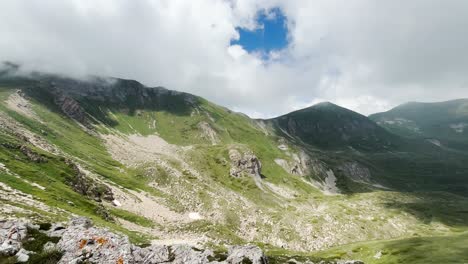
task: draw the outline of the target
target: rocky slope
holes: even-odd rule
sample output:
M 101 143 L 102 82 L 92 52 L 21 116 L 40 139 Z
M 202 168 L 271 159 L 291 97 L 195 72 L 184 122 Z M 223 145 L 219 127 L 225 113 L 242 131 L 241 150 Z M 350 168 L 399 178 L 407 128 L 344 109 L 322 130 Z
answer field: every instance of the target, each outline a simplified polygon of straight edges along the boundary
M 25 218 L 34 223 L 57 223 L 78 216 L 90 217 L 97 226 L 93 232 L 108 228 L 118 241 L 127 235 L 132 244 L 151 243 L 156 250 L 182 244 L 197 248 L 213 248 L 226 254 L 231 246 L 255 243 L 261 246 L 272 263 L 284 263 L 294 257 L 297 261 L 337 261 L 341 259 L 354 259 L 359 250 L 355 248 L 333 255 L 317 255 L 319 251 L 371 240 L 410 239 L 414 237 L 458 237 L 466 230 L 468 201 L 462 194 L 466 191 L 468 170 L 463 153 L 448 152 L 441 156 L 438 148 L 423 140 L 408 140 L 388 132 L 366 117 L 331 104 L 323 104 L 271 120 L 254 120 L 211 103 L 197 96 L 158 88 L 149 88 L 135 81 L 94 77 L 87 80 L 76 80 L 55 76 L 38 74 L 28 78 L 15 76 L 9 72 L 0 79 L 0 219 Z M 358 257 L 369 263 L 382 263 L 409 254 L 407 250 L 375 258 L 376 253 L 389 251 L 387 243 L 372 246 L 372 251 Z M 100 243 L 88 245 L 92 249 Z M 209 257 L 201 250 L 199 254 Z

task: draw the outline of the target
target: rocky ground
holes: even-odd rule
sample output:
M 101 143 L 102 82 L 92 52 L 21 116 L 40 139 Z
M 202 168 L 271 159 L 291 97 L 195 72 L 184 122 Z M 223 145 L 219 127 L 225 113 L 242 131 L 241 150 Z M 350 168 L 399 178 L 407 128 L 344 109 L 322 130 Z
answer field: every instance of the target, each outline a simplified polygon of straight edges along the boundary
M 107 229 L 95 227 L 89 219 L 82 217 L 73 218 L 67 225 L 60 223 L 35 225 L 31 223 L 17 220 L 5 221 L 0 221 L 0 263 L 4 263 L 2 259 L 8 261 L 5 263 L 57 263 L 62 264 L 95 263 L 111 263 L 122 264 L 126 263 L 137 264 L 167 263 L 192 264 L 216 263 L 237 264 L 243 263 L 262 264 L 268 264 L 269 260 L 259 247 L 253 245 L 237 246 L 230 246 L 226 252 L 217 252 L 207 249 L 201 249 L 182 244 L 174 245 L 158 245 L 138 246 L 131 243 L 128 237 L 111 232 Z M 363 262 L 357 261 L 341 261 L 325 263 L 341 263 L 358 264 Z M 291 259 L 287 263 L 302 263 Z M 305 263 L 314 263 L 309 261 Z

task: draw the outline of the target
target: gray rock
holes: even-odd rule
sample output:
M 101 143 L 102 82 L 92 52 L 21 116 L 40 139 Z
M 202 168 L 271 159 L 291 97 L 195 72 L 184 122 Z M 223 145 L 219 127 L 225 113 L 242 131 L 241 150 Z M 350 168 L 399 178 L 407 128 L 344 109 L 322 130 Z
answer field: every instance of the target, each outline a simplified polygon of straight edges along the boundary
M 49 252 L 53 251 L 58 250 L 58 248 L 56 244 L 52 242 L 48 241 L 45 245 L 44 243 L 43 250 L 45 252 Z
M 53 237 L 61 237 L 65 231 L 66 229 L 65 225 L 62 223 L 53 223 L 51 227 L 46 233 L 48 236 Z
M 210 250 L 200 250 L 187 245 L 176 245 L 171 247 L 171 251 L 174 258 L 170 263 L 179 264 L 199 264 L 210 263 L 209 258 L 214 256 L 214 253 Z
M 27 236 L 27 224 L 19 221 L 5 221 L 0 223 L 0 255 L 7 256 L 12 256 L 16 254 L 20 250 L 22 245 L 21 241 Z
M 252 152 L 247 152 L 242 155 L 239 151 L 235 149 L 231 149 L 229 152 L 229 156 L 231 163 L 230 175 L 234 177 L 241 177 L 243 173 L 253 176 L 260 177 L 261 173 L 262 166 L 260 161 Z
M 78 227 L 89 228 L 93 226 L 93 225 L 92 221 L 88 218 L 84 217 L 75 217 L 77 218 L 73 218 L 70 222 L 70 226 L 74 227 Z
M 226 261 L 229 264 L 236 264 L 245 263 L 246 260 L 251 261 L 248 263 L 257 264 L 268 264 L 268 260 L 261 249 L 259 247 L 252 245 L 249 245 L 245 246 L 236 246 L 230 247 L 228 253 L 228 257 Z
M 144 248 L 136 247 L 133 248 L 133 252 L 132 252 L 135 264 L 136 263 L 145 263 L 149 264 L 158 263 L 168 262 L 172 259 L 171 258 L 170 250 L 168 246 L 152 245 L 152 246 Z
M 29 254 L 31 254 L 32 253 L 23 249 L 21 249 L 16 253 L 15 257 L 16 255 L 16 261 L 20 263 L 23 263 L 28 261 L 29 259 Z
M 78 263 L 82 262 L 97 263 L 133 263 L 132 246 L 127 237 L 120 236 L 111 232 L 106 229 L 96 228 L 92 226 L 92 222 L 86 218 L 75 218 L 70 222 L 70 226 L 66 229 L 57 245 L 58 249 L 63 251 L 63 256 L 59 263 Z
M 228 255 L 225 261 L 221 259 L 216 260 L 216 257 L 213 251 L 205 249 L 200 249 L 187 245 L 175 245 L 171 246 L 159 245 L 153 245 L 143 248 L 133 245 L 129 241 L 128 237 L 110 232 L 109 230 L 102 228 L 94 227 L 92 222 L 88 219 L 83 217 L 72 218 L 67 227 L 65 227 L 61 224 L 54 224 L 51 229 L 47 234 L 52 235 L 60 231 L 61 238 L 57 244 L 49 242 L 44 245 L 44 251 L 59 250 L 64 254 L 58 264 L 99 263 L 105 263 L 152 264 L 162 263 L 185 264 L 203 264 L 207 263 L 216 264 L 233 264 L 242 263 L 247 260 L 251 263 L 256 264 L 266 264 L 268 261 L 261 249 L 255 246 L 236 246 L 229 249 Z M 11 257 L 17 253 L 17 258 L 27 262 L 30 253 L 21 248 L 21 243 L 15 245 L 14 251 L 8 251 Z M 3 225 L 8 230 L 12 229 L 25 230 L 25 225 L 18 229 L 19 223 L 7 223 Z M 26 236 L 24 232 L 16 232 L 19 234 L 15 238 L 19 239 Z M 11 239 L 7 241 L 17 241 Z
M 359 260 L 341 260 L 336 263 L 337 264 L 363 264 L 365 263 Z

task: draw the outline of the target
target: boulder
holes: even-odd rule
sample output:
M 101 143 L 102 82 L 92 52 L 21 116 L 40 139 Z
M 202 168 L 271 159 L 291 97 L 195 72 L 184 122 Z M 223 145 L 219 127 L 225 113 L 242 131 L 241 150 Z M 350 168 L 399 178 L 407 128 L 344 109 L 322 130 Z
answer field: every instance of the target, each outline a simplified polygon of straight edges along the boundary
M 170 263 L 177 264 L 193 264 L 212 263 L 209 259 L 213 257 L 214 253 L 210 250 L 202 250 L 194 248 L 188 245 L 176 245 L 171 247 L 174 258 Z
M 26 250 L 21 248 L 16 254 L 16 261 L 20 263 L 23 263 L 28 261 L 29 259 L 29 254 L 31 254 L 32 253 Z
M 132 253 L 134 260 L 135 263 L 146 263 L 150 264 L 155 263 L 160 263 L 169 262 L 172 258 L 170 249 L 168 246 L 162 245 L 154 245 L 144 248 L 137 247 L 135 246 Z
M 90 220 L 82 217 L 72 219 L 68 228 L 66 229 L 57 245 L 58 249 L 62 251 L 63 255 L 59 263 L 80 263 L 84 262 L 93 263 L 132 263 L 133 259 L 132 250 L 132 246 L 127 237 L 121 236 L 113 233 L 105 229 L 94 227 Z
M 0 223 L 0 255 L 5 256 L 13 256 L 18 253 L 21 249 L 22 245 L 22 241 L 27 235 L 27 224 L 23 222 L 19 221 L 4 221 Z
M 229 248 L 228 253 L 228 258 L 226 259 L 226 263 L 231 264 L 249 263 L 256 264 L 268 264 L 268 260 L 261 249 L 259 247 L 252 245 L 248 245 L 246 246 L 234 246 Z

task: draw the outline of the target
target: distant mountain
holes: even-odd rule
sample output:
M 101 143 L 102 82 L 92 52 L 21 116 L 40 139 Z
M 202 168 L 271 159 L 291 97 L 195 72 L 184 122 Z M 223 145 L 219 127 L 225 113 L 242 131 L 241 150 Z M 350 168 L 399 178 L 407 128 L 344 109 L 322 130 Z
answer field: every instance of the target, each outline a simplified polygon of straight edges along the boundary
M 405 137 L 414 138 L 424 138 L 436 144 L 459 149 L 468 149 L 468 99 L 459 99 L 445 102 L 427 103 L 411 102 L 396 107 L 386 112 L 370 115 L 369 118 L 373 120 L 386 129 L 394 133 Z
M 361 150 L 369 150 L 388 149 L 396 146 L 399 140 L 397 136 L 393 135 L 365 116 L 329 102 L 323 102 L 304 109 L 299 110 L 267 121 L 273 124 L 279 133 L 292 138 L 320 148 L 331 149 L 349 148 L 350 147 Z

